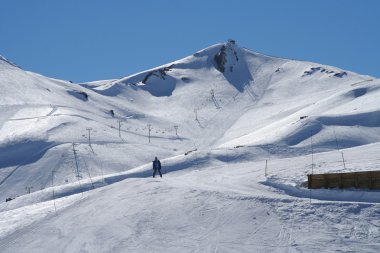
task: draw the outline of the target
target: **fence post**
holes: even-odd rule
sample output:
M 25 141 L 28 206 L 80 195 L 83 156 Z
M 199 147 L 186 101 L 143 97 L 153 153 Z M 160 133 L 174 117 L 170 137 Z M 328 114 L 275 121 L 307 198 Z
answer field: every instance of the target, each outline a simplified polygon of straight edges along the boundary
M 312 187 L 312 175 L 308 175 L 308 188 L 311 189 Z
M 369 179 L 369 189 L 373 189 L 373 181 L 372 174 L 373 173 L 369 172 L 369 177 L 368 175 Z

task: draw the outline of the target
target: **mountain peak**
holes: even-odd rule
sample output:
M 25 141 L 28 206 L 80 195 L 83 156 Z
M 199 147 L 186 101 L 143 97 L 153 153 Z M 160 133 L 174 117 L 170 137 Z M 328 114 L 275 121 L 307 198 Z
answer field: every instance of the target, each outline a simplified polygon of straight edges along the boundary
M 237 50 L 237 46 L 235 40 L 231 39 L 230 39 L 225 43 L 224 43 L 220 49 L 220 51 L 214 56 L 214 60 L 216 69 L 220 71 L 222 73 L 229 70 L 231 73 L 233 70 L 233 68 L 239 60 Z

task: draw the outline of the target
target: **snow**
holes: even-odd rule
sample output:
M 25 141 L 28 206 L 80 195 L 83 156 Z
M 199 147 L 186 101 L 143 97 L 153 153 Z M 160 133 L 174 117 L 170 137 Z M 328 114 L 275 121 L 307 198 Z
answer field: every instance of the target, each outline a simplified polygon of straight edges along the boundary
M 46 77 L 18 68 L 0 56 L 0 198 L 16 198 L 0 204 L 0 252 L 301 252 L 380 252 L 379 191 L 349 189 L 309 190 L 303 186 L 309 173 L 380 170 L 378 154 L 380 139 L 379 102 L 380 80 L 321 64 L 269 57 L 243 48 L 230 41 L 209 47 L 183 59 L 123 78 L 78 84 Z M 152 178 L 151 162 L 157 155 L 163 166 L 163 178 Z M 223 69 L 214 61 L 217 54 L 223 55 Z M 177 136 L 174 126 L 179 126 Z M 26 187 L 32 187 L 29 195 Z

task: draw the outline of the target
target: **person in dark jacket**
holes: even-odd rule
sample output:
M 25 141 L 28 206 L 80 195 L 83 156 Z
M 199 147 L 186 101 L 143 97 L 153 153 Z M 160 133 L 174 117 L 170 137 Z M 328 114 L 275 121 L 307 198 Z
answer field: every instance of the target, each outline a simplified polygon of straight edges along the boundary
M 161 179 L 162 178 L 161 167 L 161 163 L 156 156 L 155 159 L 153 162 L 153 169 L 154 173 L 153 174 L 153 178 L 154 178 L 157 172 L 158 171 L 160 175 Z

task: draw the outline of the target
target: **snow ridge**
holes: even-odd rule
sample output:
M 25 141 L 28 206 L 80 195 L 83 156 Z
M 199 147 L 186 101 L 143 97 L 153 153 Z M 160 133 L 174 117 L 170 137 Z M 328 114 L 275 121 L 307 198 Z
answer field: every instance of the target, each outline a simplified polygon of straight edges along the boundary
M 1 55 L 0 56 L 0 65 L 2 60 L 3 64 L 5 61 L 5 63 L 15 67 L 20 68 L 18 66 L 7 59 Z

